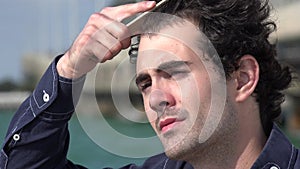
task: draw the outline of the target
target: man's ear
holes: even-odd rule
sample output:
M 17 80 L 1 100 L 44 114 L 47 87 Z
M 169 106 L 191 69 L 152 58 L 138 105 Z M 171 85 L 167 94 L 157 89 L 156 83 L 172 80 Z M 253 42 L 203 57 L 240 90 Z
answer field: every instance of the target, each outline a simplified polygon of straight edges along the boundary
M 237 71 L 236 72 L 236 81 L 237 85 L 236 90 L 237 91 L 236 100 L 237 102 L 241 102 L 247 99 L 254 91 L 257 85 L 259 78 L 259 66 L 257 61 L 253 56 L 249 55 L 244 55 L 239 61 L 239 67 Z

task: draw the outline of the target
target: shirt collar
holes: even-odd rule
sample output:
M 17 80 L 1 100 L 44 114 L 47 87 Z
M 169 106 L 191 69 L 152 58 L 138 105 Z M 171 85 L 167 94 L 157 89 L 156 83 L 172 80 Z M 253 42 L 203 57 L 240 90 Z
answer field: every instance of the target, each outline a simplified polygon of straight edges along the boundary
M 255 169 L 259 168 L 264 169 L 287 169 L 294 165 L 293 163 L 294 163 L 296 156 L 296 150 L 295 148 L 289 141 L 276 124 L 274 124 L 272 130 L 268 139 L 262 151 L 262 152 L 254 164 L 251 169 Z

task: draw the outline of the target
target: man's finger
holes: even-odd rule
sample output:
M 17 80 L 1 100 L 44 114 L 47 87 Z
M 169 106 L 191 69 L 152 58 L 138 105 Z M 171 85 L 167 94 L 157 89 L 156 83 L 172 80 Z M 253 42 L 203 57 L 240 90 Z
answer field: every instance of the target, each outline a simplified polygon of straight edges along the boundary
M 108 7 L 103 9 L 100 13 L 101 13 L 113 19 L 118 21 L 122 21 L 124 19 L 142 12 L 148 11 L 155 7 L 156 2 L 154 1 L 144 1 L 140 2 L 131 4 L 127 4 L 115 7 Z

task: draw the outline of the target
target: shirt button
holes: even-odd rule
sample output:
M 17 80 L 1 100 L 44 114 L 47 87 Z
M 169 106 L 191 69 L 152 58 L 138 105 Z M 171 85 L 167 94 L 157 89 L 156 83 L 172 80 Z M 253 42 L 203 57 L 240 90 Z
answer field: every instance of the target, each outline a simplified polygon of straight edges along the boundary
M 19 141 L 20 139 L 20 135 L 18 134 L 14 134 L 13 137 L 14 142 L 15 141 Z
M 276 166 L 273 166 L 269 169 L 280 169 Z
M 47 91 L 43 90 L 44 95 L 43 96 L 43 101 L 47 103 L 49 100 L 49 94 L 45 92 Z

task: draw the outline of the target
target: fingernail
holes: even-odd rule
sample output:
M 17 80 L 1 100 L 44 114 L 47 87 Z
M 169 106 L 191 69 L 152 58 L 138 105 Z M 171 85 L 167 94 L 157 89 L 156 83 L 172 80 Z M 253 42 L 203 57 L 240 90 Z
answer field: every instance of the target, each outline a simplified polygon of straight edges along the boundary
M 155 1 L 146 1 L 146 6 L 148 7 L 152 7 L 154 5 Z

